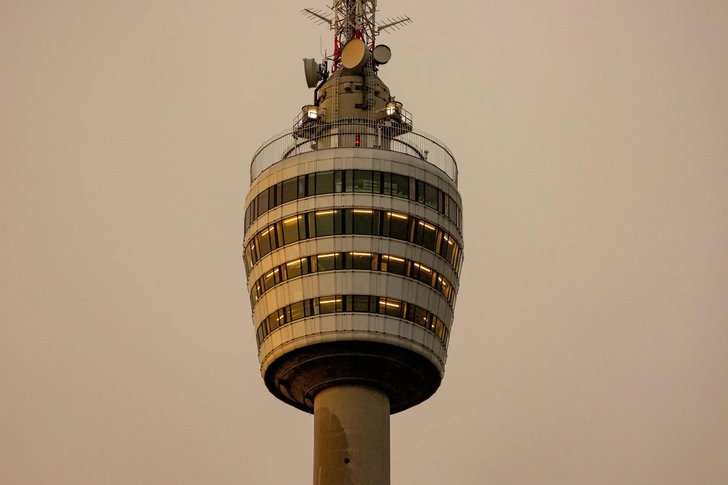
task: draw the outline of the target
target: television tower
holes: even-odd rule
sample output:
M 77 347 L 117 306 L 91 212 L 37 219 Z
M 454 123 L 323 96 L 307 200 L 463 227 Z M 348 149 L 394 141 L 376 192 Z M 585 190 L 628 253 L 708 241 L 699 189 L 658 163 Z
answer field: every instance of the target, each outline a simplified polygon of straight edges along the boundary
M 330 12 L 307 8 L 302 12 L 319 23 L 327 23 L 334 33 L 333 55 L 325 57 L 320 65 L 313 59 L 304 59 L 304 72 L 309 88 L 314 88 L 313 104 L 306 104 L 294 119 L 292 128 L 268 140 L 255 152 L 250 165 L 251 187 L 246 198 L 244 258 L 262 376 L 269 391 L 281 401 L 314 415 L 314 485 L 388 485 L 390 481 L 389 416 L 425 401 L 437 390 L 443 377 L 463 259 L 462 200 L 457 188 L 458 169 L 451 151 L 435 138 L 413 128 L 412 118 L 379 77 L 378 70 L 392 58 L 389 47 L 376 43 L 377 34 L 409 24 L 409 16 L 376 21 L 376 0 L 334 0 Z

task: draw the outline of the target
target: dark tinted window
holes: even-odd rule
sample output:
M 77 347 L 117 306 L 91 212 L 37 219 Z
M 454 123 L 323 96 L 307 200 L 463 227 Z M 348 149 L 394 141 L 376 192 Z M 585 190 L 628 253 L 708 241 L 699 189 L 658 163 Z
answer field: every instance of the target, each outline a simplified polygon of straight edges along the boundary
M 264 191 L 256 197 L 257 211 L 258 217 L 264 214 L 268 209 L 268 190 Z
M 408 240 L 409 217 L 405 215 L 391 212 L 388 212 L 384 217 L 384 236 L 402 240 Z
M 290 305 L 290 317 L 291 321 L 295 321 L 304 317 L 304 306 L 303 302 L 298 302 Z
M 342 303 L 342 298 L 339 296 L 333 296 L 329 297 L 324 297 L 319 300 L 319 310 L 321 314 L 332 313 L 337 312 L 337 306 L 340 308 Z M 342 311 L 340 309 L 338 311 Z
M 425 183 L 421 181 L 416 181 L 417 188 L 416 193 L 417 197 L 417 201 L 420 203 L 424 203 L 425 201 Z
M 392 256 L 381 256 L 381 263 L 382 271 L 386 271 L 392 273 L 403 275 L 405 274 L 405 259 L 399 258 Z
M 334 171 L 327 171 L 325 172 L 320 172 L 316 174 L 316 195 L 332 193 L 334 190 Z
M 379 313 L 380 313 L 395 317 L 400 317 L 402 313 L 402 301 L 390 298 L 386 298 L 382 297 L 380 300 L 380 306 Z
M 425 184 L 425 205 L 426 205 L 438 211 L 438 189 L 430 184 Z
M 325 255 L 319 255 L 317 258 L 317 271 L 326 271 L 333 270 L 341 268 L 341 253 L 333 253 Z
M 351 254 L 351 261 L 352 259 L 351 268 L 354 269 L 370 270 L 374 269 L 373 264 L 374 256 L 370 253 L 359 253 L 355 252 Z
M 409 198 L 409 177 L 403 175 L 393 174 L 391 175 L 392 191 L 392 195 L 405 198 Z
M 455 245 L 454 240 L 446 234 L 442 234 L 442 240 L 440 250 L 440 255 L 444 257 L 446 260 L 451 261 Z
M 352 234 L 370 235 L 372 234 L 372 230 L 373 210 L 363 209 L 352 209 L 353 218 Z
M 302 268 L 302 262 L 305 262 L 307 260 L 305 258 L 301 258 L 303 259 L 290 262 L 286 264 L 286 268 L 287 278 L 293 278 L 305 273 Z
M 270 226 L 270 227 L 261 233 L 258 238 L 258 244 L 259 248 L 260 256 L 261 257 L 267 254 L 271 251 L 270 234 L 274 226 Z
M 293 178 L 287 180 L 283 182 L 282 187 L 282 203 L 290 202 L 297 199 L 297 178 Z
M 297 198 L 302 198 L 306 196 L 306 175 L 302 175 L 297 178 L 297 190 L 298 194 Z
M 284 244 L 289 244 L 298 240 L 299 240 L 299 229 L 298 224 L 303 220 L 303 216 L 297 216 L 286 219 L 282 222 L 283 234 L 283 238 Z
M 419 220 L 418 226 L 416 230 L 417 232 L 416 243 L 421 245 L 433 251 L 436 250 L 438 230 L 433 226 L 429 224 Z
M 315 212 L 316 236 L 318 237 L 330 235 L 334 235 L 334 217 L 337 211 L 332 210 Z
M 354 192 L 367 192 L 371 193 L 373 190 L 372 171 L 368 170 L 354 170 Z
M 431 286 L 433 273 L 431 269 L 425 266 L 418 263 L 413 263 L 412 268 L 412 277 L 413 277 L 426 284 Z
M 268 190 L 269 200 L 268 205 L 269 209 L 271 209 L 277 206 L 276 202 L 276 198 L 277 186 L 270 186 Z
M 369 296 L 365 295 L 353 295 L 353 306 L 352 311 L 357 312 L 369 312 Z

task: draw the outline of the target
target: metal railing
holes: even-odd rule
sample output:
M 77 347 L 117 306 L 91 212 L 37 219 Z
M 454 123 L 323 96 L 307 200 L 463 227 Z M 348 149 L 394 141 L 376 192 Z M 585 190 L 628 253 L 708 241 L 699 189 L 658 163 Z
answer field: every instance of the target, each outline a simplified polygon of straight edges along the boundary
M 267 168 L 289 157 L 309 152 L 331 148 L 351 147 L 374 148 L 403 153 L 424 160 L 442 171 L 457 185 L 458 179 L 458 169 L 454 156 L 444 143 L 425 133 L 411 128 L 409 124 L 396 124 L 362 120 L 345 120 L 334 123 L 326 123 L 315 119 L 274 136 L 264 143 L 256 152 L 252 158 L 250 166 L 250 184 Z

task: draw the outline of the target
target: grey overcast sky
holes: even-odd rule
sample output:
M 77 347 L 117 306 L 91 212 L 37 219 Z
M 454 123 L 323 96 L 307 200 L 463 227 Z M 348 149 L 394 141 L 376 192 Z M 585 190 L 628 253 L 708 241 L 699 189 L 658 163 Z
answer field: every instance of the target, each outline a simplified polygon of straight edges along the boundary
M 426 403 L 392 418 L 392 484 L 607 485 L 718 485 L 728 480 L 728 1 L 391 1 L 381 0 L 380 17 L 408 14 L 415 23 L 379 41 L 392 47 L 393 59 L 379 74 L 414 117 L 416 127 L 446 142 L 459 160 L 465 220 L 466 257 L 445 379 L 438 393 Z M 322 2 L 108 0 L 23 2 L 0 0 L 0 484 L 311 484 L 313 418 L 273 399 L 260 377 L 241 254 L 248 162 L 259 145 L 289 125 L 313 94 L 305 86 L 301 58 L 319 56 L 319 37 L 331 52 L 331 34 L 300 15 L 301 8 Z

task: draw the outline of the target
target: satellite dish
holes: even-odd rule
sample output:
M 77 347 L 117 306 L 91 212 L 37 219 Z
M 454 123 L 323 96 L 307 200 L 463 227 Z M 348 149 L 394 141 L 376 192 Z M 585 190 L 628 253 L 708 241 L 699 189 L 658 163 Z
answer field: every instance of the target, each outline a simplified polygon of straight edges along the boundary
M 319 82 L 322 78 L 319 65 L 313 58 L 304 58 L 304 68 L 306 80 L 308 88 L 312 88 L 316 87 Z
M 388 46 L 381 44 L 383 45 L 377 45 L 374 49 L 372 54 L 374 61 L 378 64 L 383 65 L 387 63 L 391 58 L 391 50 Z
M 341 56 L 343 66 L 348 69 L 357 70 L 364 66 L 364 64 L 369 60 L 370 52 L 366 44 L 361 39 L 353 38 L 344 46 Z

